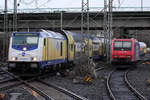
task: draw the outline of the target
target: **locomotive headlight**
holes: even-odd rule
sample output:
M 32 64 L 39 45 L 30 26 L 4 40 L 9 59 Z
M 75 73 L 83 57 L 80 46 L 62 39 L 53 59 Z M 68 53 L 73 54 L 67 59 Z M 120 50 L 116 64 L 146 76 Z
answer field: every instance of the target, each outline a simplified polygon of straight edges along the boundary
M 17 59 L 17 57 L 12 57 L 12 61 L 16 61 Z
M 37 58 L 35 57 L 32 58 L 33 61 L 37 61 Z
M 25 47 L 24 46 L 23 51 L 26 51 L 28 49 Z
M 126 56 L 129 58 L 131 58 L 131 56 Z
M 113 56 L 116 58 L 119 56 L 115 55 Z

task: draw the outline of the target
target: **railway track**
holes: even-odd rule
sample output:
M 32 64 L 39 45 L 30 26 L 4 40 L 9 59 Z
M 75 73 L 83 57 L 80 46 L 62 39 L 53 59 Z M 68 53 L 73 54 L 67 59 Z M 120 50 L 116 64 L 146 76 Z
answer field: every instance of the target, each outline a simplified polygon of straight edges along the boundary
M 9 76 L 6 72 L 2 71 L 0 71 L 0 84 L 6 83 L 9 82 L 16 80 L 15 79 Z
M 96 68 L 95 71 L 97 72 L 101 70 L 105 69 L 105 67 L 100 67 L 102 68 Z
M 0 89 L 1 91 L 10 89 L 14 87 L 20 86 L 28 88 L 27 90 L 34 91 L 34 93 L 35 93 L 41 96 L 39 96 L 39 100 L 86 100 L 86 98 L 79 96 L 67 90 L 57 86 L 47 83 L 41 80 L 37 80 L 39 79 L 47 76 L 47 75 L 26 80 L 25 81 L 11 73 L 7 72 L 7 71 L 0 68 L 0 70 L 12 77 L 14 78 L 10 79 L 9 79 L 5 81 L 0 82 Z M 42 96 L 45 99 L 41 99 Z
M 115 70 L 113 71 L 112 71 L 109 75 L 107 79 L 107 89 L 109 93 L 111 99 L 116 100 L 148 100 L 142 95 L 133 87 L 132 86 L 129 82 L 127 76 L 128 71 L 124 71 L 120 70 L 119 71 Z
M 13 81 L 9 80 L 11 81 L 7 80 L 9 81 L 5 81 L 1 83 L 0 84 L 0 91 L 2 91 L 10 89 L 18 86 L 22 84 L 21 82 L 17 81 Z
M 6 73 L 15 79 L 17 81 L 11 81 L 13 82 L 8 81 L 6 85 L 6 83 L 4 83 L 4 86 L 0 87 L 0 90 L 6 90 L 11 88 L 16 87 L 20 85 L 24 85 L 28 87 L 44 98 L 44 100 L 54 100 L 54 99 L 45 93 L 41 90 L 37 88 L 31 84 L 29 83 L 35 80 L 37 78 L 33 78 L 25 81 L 20 78 L 17 76 L 13 74 L 8 72 L 9 71 L 3 70 L 1 67 L 0 70 Z
M 60 95 L 64 96 L 62 97 L 61 98 L 56 95 L 54 96 L 55 100 L 87 100 L 87 99 L 72 92 L 68 90 L 66 90 L 66 89 L 55 85 L 51 83 L 48 83 L 40 79 L 38 81 L 37 79 L 36 85 L 37 83 L 40 84 L 42 87 L 42 85 L 47 87 L 47 90 L 49 88 L 51 90 L 56 92 L 53 93 Z M 38 84 L 37 86 L 39 86 Z
M 0 81 L 2 81 L 6 79 L 9 79 L 10 77 L 8 74 L 2 71 L 0 71 Z
M 9 89 L 21 84 L 20 82 L 19 82 L 15 79 L 9 76 L 5 71 L 1 70 L 0 73 L 0 90 L 4 90 Z

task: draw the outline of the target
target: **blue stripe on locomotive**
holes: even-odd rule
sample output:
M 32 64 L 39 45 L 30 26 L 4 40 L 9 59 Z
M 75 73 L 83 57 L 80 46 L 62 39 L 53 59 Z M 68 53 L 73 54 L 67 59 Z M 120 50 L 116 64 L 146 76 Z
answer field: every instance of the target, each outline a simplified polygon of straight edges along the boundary
M 140 46 L 138 42 L 136 41 L 135 40 L 134 49 L 134 60 L 136 61 L 140 60 L 139 53 L 140 55 Z
M 67 61 L 67 59 L 54 59 L 56 60 L 43 61 L 40 62 L 40 63 L 42 70 L 45 66 L 58 64 L 62 63 L 66 63 Z
M 94 60 L 100 59 L 100 56 L 99 55 L 95 55 L 91 57 L 90 58 Z

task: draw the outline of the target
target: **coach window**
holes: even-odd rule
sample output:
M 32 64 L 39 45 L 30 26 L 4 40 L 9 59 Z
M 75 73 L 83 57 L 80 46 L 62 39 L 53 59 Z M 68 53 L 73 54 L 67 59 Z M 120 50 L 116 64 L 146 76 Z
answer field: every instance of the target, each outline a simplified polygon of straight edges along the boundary
M 61 41 L 61 47 L 60 54 L 62 57 L 63 53 L 63 43 Z
M 46 38 L 44 38 L 44 47 L 46 44 Z
M 71 51 L 73 51 L 73 44 L 69 45 L 71 46 Z

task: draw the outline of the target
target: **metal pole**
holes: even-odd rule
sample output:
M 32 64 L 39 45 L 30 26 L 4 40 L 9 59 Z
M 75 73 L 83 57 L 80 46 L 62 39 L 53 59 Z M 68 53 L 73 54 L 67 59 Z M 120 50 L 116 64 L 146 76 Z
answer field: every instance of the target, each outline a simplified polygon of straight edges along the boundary
M 13 21 L 13 30 L 14 32 L 17 31 L 17 0 L 14 0 L 14 8 Z
M 107 63 L 109 63 L 110 53 L 110 43 L 109 45 L 110 41 L 110 23 L 111 25 L 110 18 L 110 12 L 111 14 L 110 9 L 110 0 L 109 0 L 108 7 L 108 34 L 107 32 L 108 36 L 107 34 L 108 38 L 107 51 Z
M 104 54 L 107 58 L 107 40 L 106 42 L 107 38 L 107 0 L 104 0 L 104 23 L 103 21 L 104 25 L 103 28 L 104 26 Z
M 89 35 L 90 35 L 89 32 L 89 0 L 87 0 L 87 28 L 88 40 L 88 57 L 90 57 L 90 52 L 89 39 L 90 38 Z
M 81 34 L 85 33 L 83 32 L 84 26 L 84 0 L 82 0 L 82 5 L 81 3 L 82 7 L 81 20 Z
M 12 22 L 13 21 L 9 20 L 8 31 L 11 32 L 12 30 Z
M 108 63 L 111 63 L 110 59 L 111 55 L 111 45 L 113 33 L 112 30 L 112 6 L 113 0 L 109 0 L 109 50 Z
M 7 0 L 5 0 L 5 4 L 4 15 L 4 33 L 3 46 L 3 57 L 4 59 L 7 55 L 7 53 L 8 49 L 7 51 L 8 45 L 8 35 L 7 37 L 8 33 L 8 20 L 7 7 Z
M 88 38 L 87 43 L 88 41 L 87 45 L 88 53 L 88 66 L 89 64 L 90 50 L 89 41 L 89 37 L 90 39 L 89 34 L 89 0 L 82 0 L 82 8 L 81 21 L 81 34 L 85 33 L 84 32 L 84 29 L 86 29 L 87 36 Z
M 4 32 L 6 32 L 8 27 L 7 24 L 8 24 L 8 20 L 7 16 L 8 18 L 7 13 L 7 0 L 5 0 L 5 4 L 4 17 Z
M 141 11 L 143 11 L 143 0 L 141 0 Z
M 138 41 L 137 36 L 137 28 L 136 31 L 136 38 Z
M 63 12 L 62 10 L 60 14 L 61 14 L 60 20 L 61 26 L 61 30 L 63 30 Z
M 37 9 L 38 7 L 38 0 L 35 0 L 35 5 Z
M 111 43 L 113 34 L 112 31 L 112 4 L 113 0 L 109 0 L 108 5 L 108 9 L 107 6 L 107 0 L 104 0 L 104 40 L 105 48 L 105 52 L 107 63 L 110 63 L 111 47 Z

